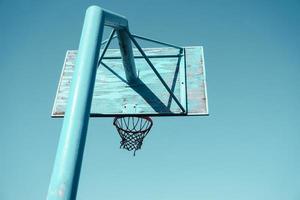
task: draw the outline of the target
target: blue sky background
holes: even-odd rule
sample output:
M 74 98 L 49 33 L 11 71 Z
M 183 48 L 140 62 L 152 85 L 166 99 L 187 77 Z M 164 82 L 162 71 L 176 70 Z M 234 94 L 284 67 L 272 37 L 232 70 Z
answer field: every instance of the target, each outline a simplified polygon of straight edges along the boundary
M 147 0 L 131 1 L 104 0 L 100 1 L 66 1 L 60 0 L 44 1 L 30 0 L 24 1 L 0 0 L 0 109 L 0 200 L 14 200 L 21 199 L 36 200 L 45 199 L 55 156 L 62 119 L 51 119 L 50 115 L 66 50 L 78 47 L 85 10 L 89 5 L 96 4 L 121 14 L 128 18 L 132 32 L 182 46 L 195 45 L 204 45 L 205 55 L 210 113 L 210 117 L 174 117 L 154 118 L 154 127 L 145 140 L 143 147 L 134 158 L 131 152 L 119 149 L 119 137 L 113 127 L 111 118 L 90 119 L 87 141 L 78 193 L 78 200 L 97 199 L 122 200 L 254 200 L 300 200 L 300 194 L 300 50 L 300 0 L 249 1 L 225 0 L 198 1 L 194 0 L 178 1 Z

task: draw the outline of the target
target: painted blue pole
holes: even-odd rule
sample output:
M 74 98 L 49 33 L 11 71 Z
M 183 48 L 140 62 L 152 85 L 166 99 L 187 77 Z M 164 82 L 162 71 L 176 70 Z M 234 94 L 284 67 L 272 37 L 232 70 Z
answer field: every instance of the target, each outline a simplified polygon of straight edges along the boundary
M 102 10 L 95 6 L 92 6 L 87 9 L 80 41 L 78 53 L 69 96 L 67 108 L 65 114 L 57 151 L 54 167 L 49 187 L 47 200 L 72 200 L 76 199 L 77 190 L 81 166 L 85 143 L 90 111 L 93 89 L 97 66 L 97 61 L 100 49 L 104 25 L 104 18 Z
M 134 83 L 137 77 L 136 69 L 134 59 L 132 47 L 130 38 L 128 34 L 129 32 L 129 30 L 119 29 L 118 31 L 117 29 L 117 34 L 119 43 L 120 51 L 123 59 L 122 59 L 125 72 L 126 78 L 129 84 Z
M 63 125 L 61 132 L 53 170 L 48 191 L 47 200 L 75 200 L 76 198 L 79 179 L 83 155 L 87 132 L 91 106 L 97 67 L 97 63 L 103 34 L 104 25 L 111 26 L 118 29 L 124 29 L 128 30 L 128 24 L 127 19 L 119 15 L 103 9 L 97 6 L 92 6 L 87 9 L 80 41 L 77 58 L 74 72 L 67 106 L 64 118 Z M 130 56 L 122 59 L 127 59 L 130 61 L 123 61 L 129 63 L 134 60 Z M 124 45 L 128 47 L 130 45 Z M 132 52 L 132 49 L 128 50 Z

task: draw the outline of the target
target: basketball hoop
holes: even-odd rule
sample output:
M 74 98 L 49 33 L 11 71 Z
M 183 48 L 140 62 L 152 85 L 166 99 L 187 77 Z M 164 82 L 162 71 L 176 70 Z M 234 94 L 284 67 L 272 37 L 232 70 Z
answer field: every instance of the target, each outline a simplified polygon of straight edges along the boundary
M 203 48 L 202 46 L 196 46 L 182 47 L 132 34 L 129 30 L 128 21 L 125 17 L 97 6 L 90 6 L 86 13 L 78 50 L 68 50 L 65 59 L 52 111 L 52 117 L 64 117 L 57 153 L 48 193 L 47 199 L 58 199 L 57 195 L 64 196 L 69 195 L 75 198 L 77 190 L 85 145 L 89 117 L 115 117 L 113 123 L 121 137 L 120 148 L 135 152 L 141 148 L 144 139 L 152 128 L 153 122 L 149 116 L 185 116 L 208 115 L 208 108 Z M 143 48 L 138 44 L 139 39 L 167 47 Z M 105 25 L 113 29 L 107 40 L 101 41 Z M 108 49 L 113 38 L 118 38 L 119 49 Z M 132 48 L 133 44 L 136 49 Z
M 149 132 L 153 124 L 153 122 L 151 118 L 147 116 L 118 116 L 114 118 L 113 125 L 115 125 L 119 134 L 121 138 L 120 147 L 129 151 L 134 150 L 134 155 L 135 157 L 135 152 L 140 149 L 143 143 L 143 140 Z

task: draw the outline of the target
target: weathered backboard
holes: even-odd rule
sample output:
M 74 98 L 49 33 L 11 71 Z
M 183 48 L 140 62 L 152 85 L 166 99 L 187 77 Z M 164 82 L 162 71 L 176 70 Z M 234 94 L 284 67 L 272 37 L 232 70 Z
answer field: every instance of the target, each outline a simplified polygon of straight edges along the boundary
M 123 115 L 146 115 L 153 116 L 194 115 L 208 115 L 204 60 L 203 49 L 200 45 L 199 46 L 185 47 L 182 53 L 177 49 L 169 47 L 165 48 L 149 48 L 143 49 L 146 54 L 169 87 L 177 98 L 184 109 L 184 112 L 174 100 L 157 77 L 145 60 L 139 53 L 137 49 L 133 49 L 138 77 L 136 83 L 130 85 L 127 83 L 125 74 L 119 49 L 108 49 L 97 71 L 90 117 L 99 117 Z M 67 51 L 61 75 L 52 112 L 52 117 L 63 117 L 65 111 L 74 69 L 77 52 L 75 49 Z

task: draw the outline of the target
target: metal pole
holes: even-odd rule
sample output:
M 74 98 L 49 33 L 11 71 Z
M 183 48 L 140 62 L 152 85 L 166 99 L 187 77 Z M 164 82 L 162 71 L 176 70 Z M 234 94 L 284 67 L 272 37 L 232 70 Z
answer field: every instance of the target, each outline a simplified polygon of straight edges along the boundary
M 76 198 L 79 179 L 87 131 L 94 86 L 97 67 L 97 63 L 102 39 L 104 25 L 111 26 L 118 29 L 128 29 L 128 23 L 126 18 L 96 6 L 92 6 L 87 9 L 84 22 L 77 58 L 70 91 L 69 97 L 59 141 L 56 157 L 48 191 L 47 200 L 75 200 Z
M 129 32 L 129 30 L 121 29 L 117 31 L 118 38 L 120 50 L 123 60 L 123 64 L 125 72 L 126 78 L 129 84 L 134 83 L 137 77 L 136 69 L 134 59 L 133 52 L 132 48 L 131 41 L 128 34 L 127 35 L 127 31 Z
M 92 6 L 87 9 L 80 41 L 78 53 L 69 96 L 67 108 L 65 114 L 57 151 L 54 167 L 49 187 L 47 200 L 72 200 L 76 199 L 77 190 L 82 160 L 84 149 L 89 118 L 94 84 L 97 66 L 97 62 L 101 43 L 104 25 L 104 18 L 102 10 L 95 6 Z

